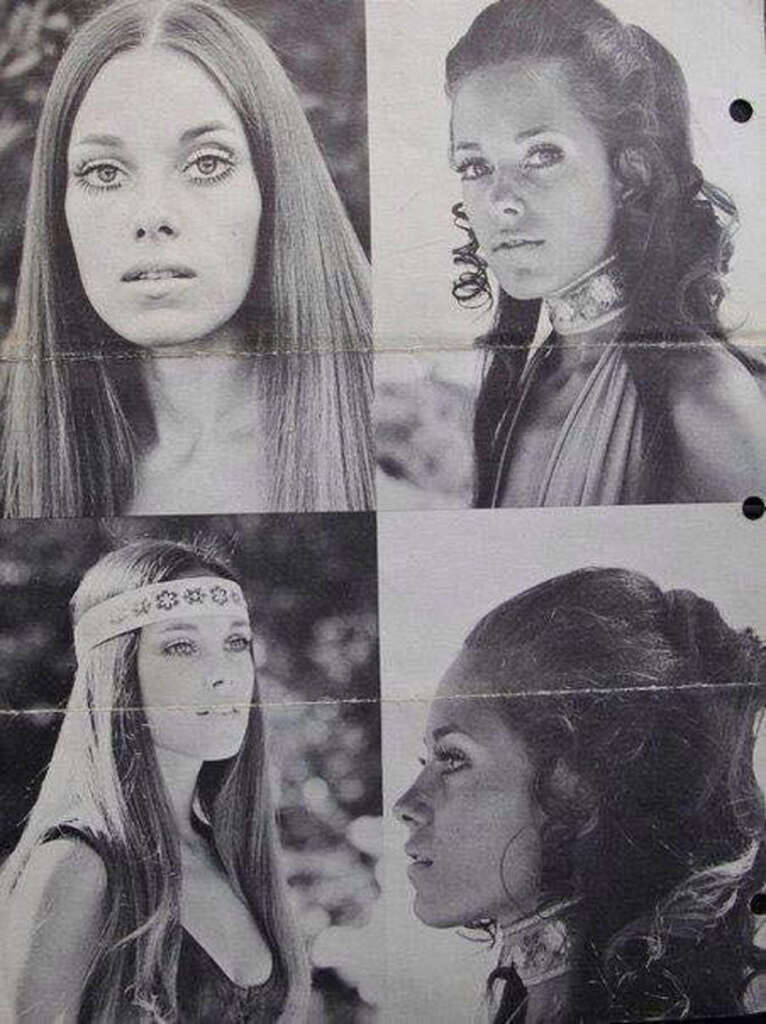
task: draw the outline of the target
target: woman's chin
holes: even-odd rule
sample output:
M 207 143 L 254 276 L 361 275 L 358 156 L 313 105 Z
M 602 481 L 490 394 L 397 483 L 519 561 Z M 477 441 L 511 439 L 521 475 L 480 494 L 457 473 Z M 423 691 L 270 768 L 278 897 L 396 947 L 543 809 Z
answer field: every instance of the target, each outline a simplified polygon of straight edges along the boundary
M 465 926 L 465 916 L 452 913 L 447 908 L 436 906 L 429 901 L 423 901 L 416 895 L 413 905 L 414 914 L 425 926 L 442 929 Z

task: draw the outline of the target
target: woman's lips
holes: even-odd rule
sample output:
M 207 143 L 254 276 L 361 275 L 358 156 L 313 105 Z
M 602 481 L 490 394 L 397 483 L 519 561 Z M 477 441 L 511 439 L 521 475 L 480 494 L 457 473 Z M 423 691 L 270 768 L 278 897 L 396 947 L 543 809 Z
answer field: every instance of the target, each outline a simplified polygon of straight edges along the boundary
M 535 248 L 544 244 L 543 240 L 536 239 L 514 238 L 504 238 L 497 241 L 492 247 L 492 253 L 507 251 L 511 252 L 531 248 Z
M 211 715 L 220 716 L 235 715 L 240 713 L 239 707 L 224 705 L 219 707 L 204 708 L 197 711 L 196 714 L 199 716 L 204 716 Z
M 196 276 L 194 271 L 187 267 L 172 265 L 152 263 L 144 263 L 132 267 L 123 274 L 121 280 L 126 283 L 145 281 L 163 281 L 175 279 L 186 279 Z

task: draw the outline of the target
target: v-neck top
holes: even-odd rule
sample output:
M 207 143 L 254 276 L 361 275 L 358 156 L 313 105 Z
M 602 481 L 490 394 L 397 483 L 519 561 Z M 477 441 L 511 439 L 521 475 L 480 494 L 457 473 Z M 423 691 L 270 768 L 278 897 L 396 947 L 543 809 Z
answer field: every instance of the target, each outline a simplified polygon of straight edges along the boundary
M 176 978 L 177 1024 L 273 1024 L 283 1011 L 288 995 L 288 986 L 285 966 L 278 950 L 271 945 L 272 969 L 270 976 L 262 983 L 250 986 L 240 986 L 229 977 L 218 963 L 190 932 L 181 927 L 181 944 Z M 61 838 L 73 838 L 84 842 L 105 860 L 105 852 L 98 838 L 85 828 L 64 824 L 50 831 L 45 837 L 45 841 Z M 92 988 L 84 996 L 77 1024 L 95 1024 L 94 995 Z M 97 984 L 97 979 L 91 979 L 90 986 Z
M 647 464 L 645 456 L 646 424 L 645 413 L 619 344 L 615 343 L 605 347 L 563 422 L 542 476 L 534 506 L 566 506 L 638 503 L 647 501 Z M 550 338 L 530 357 L 520 382 L 520 396 L 512 414 L 500 420 L 493 448 L 499 453 L 491 502 L 492 508 L 502 505 L 521 415 L 542 363 L 552 351 Z
M 260 984 L 244 987 L 235 983 L 190 932 L 183 928 L 177 978 L 177 992 L 178 1024 L 271 1024 L 278 1019 L 287 998 L 287 981 L 279 956 L 274 954 L 272 972 L 267 980 Z

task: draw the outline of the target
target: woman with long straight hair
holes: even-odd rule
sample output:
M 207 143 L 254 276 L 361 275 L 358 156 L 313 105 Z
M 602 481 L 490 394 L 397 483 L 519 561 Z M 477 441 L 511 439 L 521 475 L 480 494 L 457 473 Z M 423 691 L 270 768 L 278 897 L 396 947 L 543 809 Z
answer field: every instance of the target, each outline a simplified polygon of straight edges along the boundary
M 488 979 L 488 1007 L 491 1024 L 588 1024 L 605 1021 L 706 1019 L 765 1010 L 765 953 L 754 941 L 756 921 L 749 902 L 766 884 L 766 823 L 763 794 L 753 771 L 754 738 L 764 705 L 766 678 L 765 646 L 751 631 L 731 629 L 712 603 L 687 590 L 663 591 L 642 574 L 615 568 L 590 568 L 546 580 L 490 610 L 471 631 L 440 684 L 429 711 L 422 770 L 395 808 L 410 833 L 406 844 L 416 914 L 427 926 L 475 928 L 499 940 L 499 964 Z
M 86 573 L 72 600 L 77 668 L 73 689 L 49 767 L 21 838 L 0 874 L 0 917 L 5 950 L 0 976 L 3 1001 L 15 1020 L 59 1024 L 109 1021 L 172 1024 L 297 1022 L 304 1020 L 309 983 L 304 949 L 292 923 L 278 862 L 274 815 L 265 768 L 264 729 L 253 666 L 248 608 L 231 571 L 215 557 L 182 543 L 150 540 L 134 542 L 107 554 Z
M 277 59 L 256 30 L 216 0 L 114 0 L 77 31 L 55 71 L 38 128 L 14 324 L 2 347 L 0 386 L 0 505 L 5 516 L 74 516 L 121 513 L 366 509 L 372 504 L 369 402 L 371 392 L 369 270 L 295 93 Z
M 452 251 L 459 274 L 452 291 L 460 303 L 485 302 L 497 282 L 494 325 L 480 341 L 487 353 L 486 368 L 475 411 L 475 505 L 482 507 L 739 500 L 762 489 L 766 450 L 766 409 L 761 364 L 730 343 L 719 315 L 738 212 L 732 199 L 706 179 L 693 158 L 687 85 L 676 59 L 648 31 L 621 22 L 600 0 L 498 0 L 483 10 L 446 58 L 446 84 L 451 102 L 451 163 L 462 180 L 463 200 L 453 211 L 465 241 Z M 543 304 L 553 329 L 547 340 L 530 356 Z

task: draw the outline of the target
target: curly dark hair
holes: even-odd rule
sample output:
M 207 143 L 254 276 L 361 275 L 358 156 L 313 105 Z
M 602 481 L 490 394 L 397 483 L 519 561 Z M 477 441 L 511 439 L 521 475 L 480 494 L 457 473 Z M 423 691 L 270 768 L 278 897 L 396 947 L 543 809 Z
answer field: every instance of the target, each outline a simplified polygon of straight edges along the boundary
M 616 217 L 614 242 L 629 294 L 629 308 L 621 341 L 642 401 L 660 413 L 668 360 L 653 359 L 645 343 L 659 340 L 698 341 L 701 335 L 727 342 L 719 311 L 733 247 L 732 236 L 738 221 L 735 203 L 724 191 L 705 180 L 693 157 L 688 92 L 683 72 L 673 55 L 643 28 L 624 24 L 598 0 L 498 0 L 482 11 L 446 58 L 446 88 L 453 100 L 463 81 L 477 69 L 521 59 L 557 60 L 562 65 L 576 100 L 603 140 L 622 198 Z M 500 414 L 512 400 L 539 317 L 540 302 L 518 301 L 501 291 L 497 301 L 494 326 L 480 341 L 491 354 L 476 411 L 475 434 L 478 477 L 474 504 L 486 506 L 491 485 L 491 442 Z M 470 239 L 452 251 L 460 272 L 452 291 L 459 303 L 474 305 L 491 298 L 486 268 L 461 206 L 455 218 Z
M 574 898 L 567 923 L 579 946 L 568 1021 L 663 1019 L 742 1013 L 745 987 L 766 962 L 755 944 L 750 900 L 766 883 L 766 820 L 763 797 L 753 770 L 754 735 L 766 694 L 766 648 L 750 629 L 739 632 L 726 625 L 714 604 L 688 591 L 662 591 L 647 577 L 624 569 L 582 569 L 544 582 L 492 610 L 476 626 L 465 641 L 464 655 L 485 660 L 498 691 L 512 698 L 492 701 L 500 717 L 525 743 L 534 768 L 533 795 L 546 816 L 542 827 L 541 908 Z

